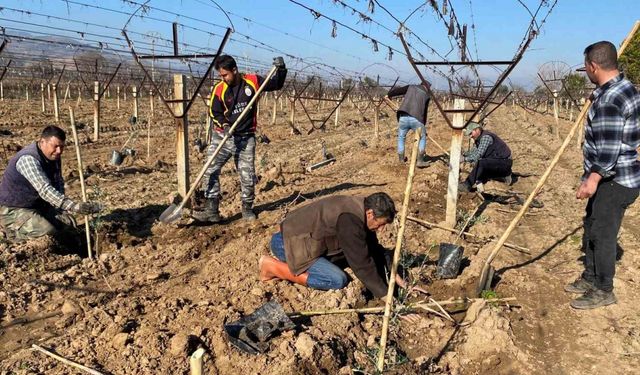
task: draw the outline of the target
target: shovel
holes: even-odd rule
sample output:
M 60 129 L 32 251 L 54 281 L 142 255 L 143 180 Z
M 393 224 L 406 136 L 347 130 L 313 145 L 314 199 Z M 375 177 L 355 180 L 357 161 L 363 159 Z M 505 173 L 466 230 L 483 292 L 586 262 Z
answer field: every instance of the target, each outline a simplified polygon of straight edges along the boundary
M 257 100 L 269 81 L 276 71 L 277 67 L 273 66 L 266 77 L 263 85 L 258 89 L 253 97 L 218 145 L 218 146 L 206 162 L 188 191 L 186 195 L 178 205 L 172 203 L 161 215 L 159 220 L 164 223 L 171 223 L 177 221 L 181 216 L 182 210 L 193 194 L 199 185 L 206 171 L 213 162 L 229 137 L 231 137 L 237 125 L 247 114 Z

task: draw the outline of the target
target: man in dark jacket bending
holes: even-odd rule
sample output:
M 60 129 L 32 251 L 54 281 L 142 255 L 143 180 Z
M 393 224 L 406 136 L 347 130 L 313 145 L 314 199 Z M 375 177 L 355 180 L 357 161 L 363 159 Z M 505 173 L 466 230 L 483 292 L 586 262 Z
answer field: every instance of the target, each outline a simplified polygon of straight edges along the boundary
M 387 194 L 380 192 L 365 197 L 335 196 L 324 198 L 291 212 L 281 224 L 281 231 L 273 235 L 271 241 L 271 251 L 276 258 L 269 256 L 261 256 L 259 264 L 261 280 L 282 279 L 321 290 L 338 289 L 345 287 L 348 282 L 347 275 L 335 262 L 345 260 L 356 276 L 375 297 L 385 297 L 388 288 L 385 269 L 387 265 L 386 250 L 378 243 L 376 232 L 393 221 L 396 211 L 393 201 Z M 398 277 L 398 285 L 405 287 L 404 280 Z
M 496 180 L 511 184 L 512 166 L 511 151 L 505 142 L 495 134 L 489 131 L 483 129 L 481 124 L 474 122 L 470 122 L 464 130 L 465 135 L 469 136 L 474 139 L 475 143 L 474 147 L 469 151 L 464 154 L 464 162 L 470 163 L 474 163 L 473 168 L 466 180 L 459 185 L 459 191 L 464 192 L 468 192 L 472 190 L 474 186 L 485 183 L 490 180 Z
M 419 155 L 417 163 L 417 167 L 423 167 L 427 165 L 427 161 L 426 148 L 428 108 L 430 98 L 425 88 L 421 85 L 408 85 L 401 87 L 395 87 L 389 90 L 386 97 L 391 98 L 399 96 L 404 96 L 401 104 L 397 111 L 398 126 L 397 145 L 398 158 L 400 163 L 405 163 L 405 152 L 404 152 L 406 136 L 410 129 L 420 133 L 419 150 Z

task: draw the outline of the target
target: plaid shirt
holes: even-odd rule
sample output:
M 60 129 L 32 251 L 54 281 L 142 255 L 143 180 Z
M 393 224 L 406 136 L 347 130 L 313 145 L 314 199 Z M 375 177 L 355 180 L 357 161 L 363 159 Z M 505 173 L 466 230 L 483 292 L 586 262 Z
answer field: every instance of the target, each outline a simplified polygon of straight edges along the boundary
M 584 166 L 583 180 L 591 173 L 598 173 L 604 178 L 612 178 L 616 183 L 629 188 L 640 188 L 640 164 L 637 159 L 638 155 L 636 150 L 640 145 L 640 95 L 633 85 L 620 74 L 595 90 L 591 97 L 593 104 L 588 113 L 587 122 L 585 129 L 585 141 L 583 146 Z
M 469 151 L 464 154 L 464 161 L 470 163 L 476 162 L 484 155 L 488 148 L 493 142 L 493 138 L 486 134 L 480 135 L 480 138 L 477 147 L 475 146 Z
M 61 176 L 53 181 L 49 180 L 36 158 L 30 155 L 24 155 L 17 161 L 16 166 L 17 171 L 26 178 L 33 187 L 38 193 L 41 198 L 56 208 L 60 208 L 66 211 L 70 211 L 76 203 L 64 196 L 64 184 Z

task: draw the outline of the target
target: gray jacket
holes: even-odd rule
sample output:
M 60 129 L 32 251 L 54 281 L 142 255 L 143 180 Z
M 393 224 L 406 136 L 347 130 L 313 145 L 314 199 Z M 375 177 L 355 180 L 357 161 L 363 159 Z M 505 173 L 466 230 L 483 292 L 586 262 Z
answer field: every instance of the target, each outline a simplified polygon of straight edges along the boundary
M 403 114 L 407 114 L 415 118 L 423 124 L 426 124 L 428 107 L 430 99 L 426 90 L 422 85 L 409 85 L 401 87 L 393 88 L 388 92 L 387 96 L 391 98 L 394 97 L 404 95 L 403 100 L 397 112 L 398 119 Z

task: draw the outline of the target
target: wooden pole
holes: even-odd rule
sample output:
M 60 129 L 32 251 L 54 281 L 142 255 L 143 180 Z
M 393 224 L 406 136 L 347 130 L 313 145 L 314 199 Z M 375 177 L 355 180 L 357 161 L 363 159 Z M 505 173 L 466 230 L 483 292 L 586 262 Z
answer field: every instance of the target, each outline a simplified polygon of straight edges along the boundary
M 137 88 L 135 85 L 132 87 L 133 107 L 133 115 L 137 120 L 138 116 L 138 97 Z
M 449 173 L 447 193 L 446 214 L 446 218 L 445 220 L 448 226 L 455 227 L 457 210 L 458 190 L 460 166 L 460 161 L 463 137 L 462 129 L 452 129 L 452 135 L 451 146 L 449 156 Z M 461 128 L 464 124 L 464 119 L 462 113 L 455 113 L 453 117 L 453 126 Z M 465 99 L 454 99 L 454 109 L 464 109 L 465 105 Z
M 184 198 L 189 187 L 189 168 L 188 125 L 187 115 L 185 113 L 184 116 L 176 118 L 176 146 L 177 164 L 178 186 L 178 193 Z M 178 100 L 182 100 L 186 98 L 186 85 L 183 83 L 187 80 L 185 75 L 175 74 L 173 78 L 174 80 L 174 99 Z M 179 102 L 175 104 L 175 112 L 177 116 L 183 115 L 184 106 L 184 102 Z
M 553 96 L 553 106 L 555 126 L 553 132 L 554 136 L 560 138 L 559 127 L 559 110 L 558 95 L 558 91 L 554 91 L 552 92 Z
M 385 356 L 389 323 L 393 303 L 395 286 L 396 282 L 397 268 L 400 258 L 406 222 L 410 201 L 412 186 L 418 154 L 420 136 L 419 132 L 415 131 L 415 137 L 412 149 L 410 165 L 404 195 L 403 204 L 399 221 L 400 221 L 394 252 L 393 262 L 391 267 L 383 321 L 382 330 L 380 341 L 380 348 L 378 356 L 377 365 L 378 371 L 383 372 Z
M 116 94 L 117 98 L 116 102 L 117 106 L 117 109 L 120 110 L 120 87 L 121 86 L 117 85 L 116 90 Z
M 334 128 L 337 128 L 339 120 L 340 110 L 340 109 L 342 105 L 342 101 L 340 101 L 336 110 L 334 122 Z M 342 92 L 340 92 L 340 94 L 339 98 L 342 98 Z
M 94 375 L 105 375 L 97 370 L 92 369 L 63 357 L 45 349 L 36 344 L 32 344 L 33 349 L 42 353 L 50 357 L 67 365 L 75 368 L 89 374 Z
M 273 104 L 272 115 L 271 124 L 271 125 L 275 125 L 276 121 L 277 111 L 277 101 L 274 97 Z
M 57 85 L 58 84 L 54 83 L 52 88 L 53 90 L 53 99 L 54 113 L 55 121 L 59 123 L 59 103 L 58 96 Z
M 154 115 L 153 114 L 153 108 L 150 108 L 150 113 L 148 117 L 147 137 L 147 162 L 149 162 L 150 156 L 150 131 L 153 120 Z
M 0 81 L 0 100 L 3 101 L 4 101 L 4 90 L 3 83 L 4 82 Z
M 29 102 L 29 89 L 28 85 L 25 85 L 25 89 L 26 101 Z
M 375 138 L 377 139 L 379 136 L 379 106 L 375 105 L 374 106 L 374 130 Z
M 571 140 L 582 123 L 584 117 L 588 111 L 592 103 L 590 99 L 587 99 L 575 121 L 561 146 L 556 153 L 550 164 L 545 171 L 515 217 L 513 219 L 486 259 L 479 278 L 478 292 L 481 292 L 490 270 L 491 264 L 510 235 L 525 214 L 534 198 L 540 191 L 571 141 Z M 623 42 L 618 52 L 618 57 L 621 56 L 636 32 L 640 27 L 640 21 L 636 21 L 632 29 Z
M 154 110 L 155 94 L 152 88 L 149 93 L 150 101 L 150 115 L 153 116 L 154 114 Z
M 94 95 L 93 100 L 94 100 L 93 104 L 94 108 L 94 128 L 93 141 L 99 141 L 100 111 L 100 82 L 95 80 L 94 85 Z
M 72 132 L 74 140 L 74 145 L 78 164 L 78 168 L 81 190 L 82 201 L 85 202 L 87 201 L 86 193 L 86 189 L 83 171 L 83 166 L 76 126 L 75 122 L 75 118 L 73 109 L 69 106 L 69 113 Z M 86 235 L 88 256 L 91 260 L 93 257 L 91 245 L 90 227 L 89 220 L 89 215 L 84 215 L 85 223 L 85 229 Z M 54 89 L 54 96 L 55 94 L 55 87 Z
M 68 82 L 66 88 L 63 100 L 63 103 L 66 103 L 67 98 L 71 97 L 70 96 L 70 82 Z
M 292 126 L 295 126 L 295 92 L 294 94 L 294 99 L 290 101 L 291 107 L 290 122 Z
M 42 113 L 45 113 L 46 110 L 45 105 L 44 85 L 42 82 L 41 85 L 41 108 Z
M 203 375 L 203 357 L 206 351 L 202 348 L 198 348 L 190 357 L 189 361 L 190 363 L 190 375 Z
M 50 101 L 51 99 L 51 88 L 50 84 L 47 84 L 47 100 Z

